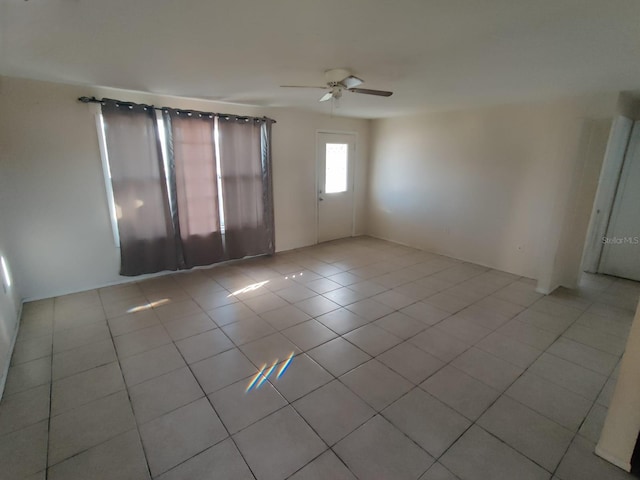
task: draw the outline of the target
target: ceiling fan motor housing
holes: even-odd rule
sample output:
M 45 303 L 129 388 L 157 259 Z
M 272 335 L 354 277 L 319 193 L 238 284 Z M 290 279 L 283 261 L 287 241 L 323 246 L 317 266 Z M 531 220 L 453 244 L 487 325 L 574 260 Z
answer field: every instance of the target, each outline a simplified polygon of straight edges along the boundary
M 340 82 L 347 77 L 351 75 L 351 72 L 345 69 L 333 69 L 325 71 L 325 76 L 327 83 L 331 84 L 336 82 L 336 84 Z

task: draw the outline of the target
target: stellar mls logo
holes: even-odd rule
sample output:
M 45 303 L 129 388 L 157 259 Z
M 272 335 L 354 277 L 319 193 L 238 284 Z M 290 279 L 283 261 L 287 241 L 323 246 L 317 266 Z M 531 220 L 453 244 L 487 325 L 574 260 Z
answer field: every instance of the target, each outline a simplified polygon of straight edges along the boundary
M 628 236 L 626 237 L 602 237 L 602 243 L 609 245 L 620 245 L 625 244 L 636 245 L 640 244 L 640 236 Z
M 267 368 L 267 364 L 263 365 L 258 373 L 252 378 L 245 391 L 248 392 L 252 390 L 259 389 L 262 385 L 269 377 L 272 374 L 278 363 L 278 359 L 277 358 L 269 368 Z M 294 356 L 294 352 L 291 352 L 286 361 L 283 362 L 278 371 L 275 378 L 278 379 L 285 373 L 292 361 Z

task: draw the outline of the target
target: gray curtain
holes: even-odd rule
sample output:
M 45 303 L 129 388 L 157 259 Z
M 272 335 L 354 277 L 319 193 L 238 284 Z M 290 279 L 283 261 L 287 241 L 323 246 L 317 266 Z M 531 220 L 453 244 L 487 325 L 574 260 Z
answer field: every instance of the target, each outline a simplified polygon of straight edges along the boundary
M 220 162 L 225 232 L 225 258 L 232 259 L 261 254 L 270 254 L 274 252 L 274 229 L 271 166 L 271 150 L 270 141 L 271 121 L 260 119 L 223 116 L 218 118 Z
M 105 126 L 105 132 L 121 248 L 121 275 L 131 276 L 167 270 L 176 270 L 178 266 L 175 231 L 168 196 L 168 190 L 162 160 L 155 112 L 152 108 L 140 105 L 133 105 L 106 99 L 101 107 Z
M 178 235 L 178 245 L 181 258 L 181 268 L 189 268 L 200 265 L 209 265 L 223 260 L 223 247 L 220 223 L 214 136 L 214 120 L 207 115 L 191 114 L 175 110 L 165 109 L 163 113 L 168 148 L 170 185 L 178 214 L 175 222 Z

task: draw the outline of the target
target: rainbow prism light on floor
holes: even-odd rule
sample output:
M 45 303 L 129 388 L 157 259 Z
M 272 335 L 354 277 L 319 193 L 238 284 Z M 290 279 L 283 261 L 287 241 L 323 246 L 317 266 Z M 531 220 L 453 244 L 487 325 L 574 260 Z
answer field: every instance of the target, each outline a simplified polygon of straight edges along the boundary
M 264 364 L 256 375 L 252 378 L 245 391 L 247 393 L 253 389 L 259 389 L 262 385 L 269 377 L 273 372 L 278 362 L 277 358 L 267 370 L 267 364 Z M 292 361 L 294 356 L 294 352 L 291 352 L 287 359 L 281 366 L 277 373 L 275 378 L 278 379 L 285 373 Z

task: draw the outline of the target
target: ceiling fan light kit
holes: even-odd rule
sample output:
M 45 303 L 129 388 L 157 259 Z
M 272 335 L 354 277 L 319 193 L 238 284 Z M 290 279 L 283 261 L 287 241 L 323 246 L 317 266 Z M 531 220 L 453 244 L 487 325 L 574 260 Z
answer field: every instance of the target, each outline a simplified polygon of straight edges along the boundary
M 360 79 L 354 76 L 346 76 L 341 82 L 347 89 L 351 89 L 356 87 L 363 83 L 365 83 Z
M 377 96 L 388 97 L 394 92 L 370 89 L 356 88 L 365 82 L 361 79 L 354 76 L 346 69 L 332 69 L 325 72 L 325 78 L 327 82 L 326 86 L 310 86 L 288 85 L 280 85 L 284 88 L 316 88 L 330 90 L 319 99 L 320 103 L 331 100 L 338 100 L 342 95 L 344 90 L 354 93 L 364 94 Z

